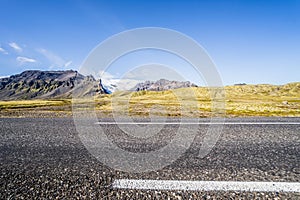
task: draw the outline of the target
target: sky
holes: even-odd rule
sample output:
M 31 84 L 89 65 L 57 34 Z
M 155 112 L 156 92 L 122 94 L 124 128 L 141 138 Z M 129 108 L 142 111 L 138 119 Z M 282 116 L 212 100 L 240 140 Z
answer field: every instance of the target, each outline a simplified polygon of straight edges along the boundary
M 146 27 L 160 27 L 175 30 L 192 38 L 204 48 L 215 64 L 225 86 L 239 83 L 256 84 L 260 83 L 281 84 L 300 81 L 300 1 L 296 0 L 278 1 L 264 1 L 248 0 L 240 1 L 204 0 L 188 1 L 165 0 L 135 1 L 131 0 L 123 1 L 109 0 L 105 1 L 95 0 L 26 0 L 0 0 L 1 11 L 0 16 L 0 77 L 12 75 L 29 69 L 52 70 L 64 70 L 69 69 L 80 70 L 82 64 L 89 54 L 97 45 L 113 35 L 132 29 Z M 132 70 L 132 66 L 127 68 L 130 59 L 124 59 L 122 64 L 120 59 L 118 64 L 106 72 L 111 78 L 119 78 Z M 173 58 L 163 53 L 149 53 L 156 56 L 148 57 L 149 52 L 145 51 L 137 55 L 130 60 L 139 58 L 139 63 L 146 58 L 145 64 L 158 63 L 161 57 L 165 56 L 165 61 Z M 186 72 L 184 78 L 201 85 L 204 81 L 197 78 L 189 67 L 183 63 L 181 69 L 177 61 L 176 70 Z M 172 62 L 165 64 L 172 68 Z

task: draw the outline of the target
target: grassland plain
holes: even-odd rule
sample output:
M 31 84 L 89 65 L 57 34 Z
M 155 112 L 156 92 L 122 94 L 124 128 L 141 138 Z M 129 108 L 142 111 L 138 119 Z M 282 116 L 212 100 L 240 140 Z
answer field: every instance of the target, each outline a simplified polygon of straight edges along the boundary
M 113 115 L 111 114 L 145 117 L 151 115 L 177 117 L 209 117 L 215 115 L 213 104 L 214 102 L 223 101 L 225 107 L 225 111 L 222 115 L 227 117 L 248 116 L 273 116 L 300 117 L 300 82 L 278 86 L 265 84 L 253 85 L 237 85 L 224 87 L 224 98 L 216 98 L 210 88 L 204 87 L 183 88 L 165 91 L 150 91 L 128 92 L 116 92 L 111 95 L 97 95 L 89 99 L 77 99 L 75 104 L 85 107 L 90 107 L 96 110 L 99 117 L 108 117 Z M 37 99 L 33 100 L 7 101 L 0 101 L 0 117 L 68 117 L 72 116 L 72 99 Z

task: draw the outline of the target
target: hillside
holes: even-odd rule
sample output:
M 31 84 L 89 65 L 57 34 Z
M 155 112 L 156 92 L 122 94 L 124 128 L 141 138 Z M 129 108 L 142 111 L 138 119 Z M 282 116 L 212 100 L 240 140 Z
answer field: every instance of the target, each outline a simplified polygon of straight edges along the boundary
M 102 96 L 97 99 L 97 110 L 107 113 L 128 113 L 129 115 L 148 116 L 150 111 L 155 115 L 181 116 L 192 117 L 208 117 L 215 114 L 212 107 L 211 94 L 210 89 L 206 87 L 190 87 L 164 91 L 142 91 L 127 93 L 124 92 L 116 93 L 111 96 Z M 224 89 L 225 95 L 223 99 L 218 99 L 217 101 L 223 101 L 225 106 L 225 110 L 224 114 L 227 116 L 287 116 L 291 117 L 296 116 L 300 117 L 300 82 L 299 82 L 282 85 L 270 85 L 266 84 L 250 85 L 243 85 L 225 86 Z M 124 102 L 129 102 L 128 107 L 124 106 Z M 111 100 L 115 102 L 112 107 Z
M 65 71 L 50 71 L 28 70 L 30 71 L 25 71 L 20 74 L 10 76 L 10 77 L 0 79 L 0 98 L 1 100 L 40 99 L 66 98 L 70 98 L 72 96 L 72 92 L 78 87 L 84 87 L 84 93 L 87 94 L 94 92 L 105 93 L 103 86 L 91 76 L 84 76 L 80 74 L 76 71 L 71 70 Z M 82 96 L 83 94 L 79 94 Z
M 112 113 L 117 114 L 119 113 L 123 115 L 147 117 L 151 112 L 151 115 L 175 117 L 208 117 L 216 115 L 212 110 L 211 94 L 208 88 L 204 87 L 190 87 L 164 91 L 160 91 L 116 92 L 110 95 L 104 94 L 98 94 L 95 99 L 93 98 L 88 101 L 84 100 L 80 103 L 80 107 L 89 107 L 91 102 L 95 106 L 97 114 L 101 117 L 112 116 Z M 271 116 L 300 117 L 300 83 L 291 83 L 280 86 L 268 85 L 261 85 L 225 86 L 225 100 L 224 98 L 225 112 L 221 116 L 232 117 L 255 116 Z M 56 100 L 46 99 L 44 100 L 29 100 L 7 101 L 0 101 L 0 117 L 37 117 L 72 116 L 72 103 L 71 99 L 64 99 Z M 182 110 L 183 106 L 187 109 Z

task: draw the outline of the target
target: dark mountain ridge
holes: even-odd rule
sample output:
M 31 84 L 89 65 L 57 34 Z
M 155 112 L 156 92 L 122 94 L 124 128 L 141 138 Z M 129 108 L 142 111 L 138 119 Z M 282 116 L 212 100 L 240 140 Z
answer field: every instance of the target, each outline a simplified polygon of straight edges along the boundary
M 93 76 L 85 76 L 73 70 L 61 71 L 49 71 L 29 70 L 21 73 L 4 78 L 0 78 L 0 99 L 3 100 L 30 99 L 62 98 L 72 98 L 72 93 L 76 88 L 80 87 L 84 88 L 84 92 L 87 94 L 94 92 L 105 93 L 101 84 L 95 80 Z

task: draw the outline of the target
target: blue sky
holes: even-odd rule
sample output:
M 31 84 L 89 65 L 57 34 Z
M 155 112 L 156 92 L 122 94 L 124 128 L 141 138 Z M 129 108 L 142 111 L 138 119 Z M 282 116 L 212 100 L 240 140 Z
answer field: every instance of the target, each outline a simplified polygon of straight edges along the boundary
M 229 85 L 237 83 L 260 83 L 283 84 L 289 82 L 300 81 L 300 1 L 254 1 L 215 1 L 211 0 L 203 1 L 199 0 L 195 1 L 158 0 L 144 1 L 114 1 L 60 0 L 44 1 L 0 0 L 0 65 L 1 69 L 0 76 L 6 76 L 21 72 L 27 69 L 56 70 L 61 69 L 78 69 L 91 50 L 102 41 L 111 36 L 125 30 L 142 27 L 162 27 L 176 30 L 191 37 L 204 47 L 215 63 L 225 85 Z M 113 76 L 117 75 L 116 70 L 112 72 Z M 191 81 L 198 81 L 191 77 Z

